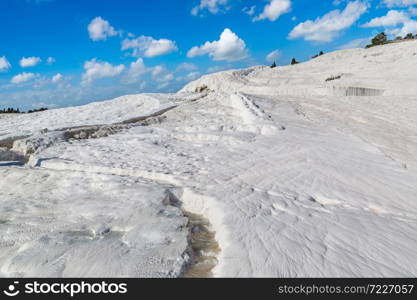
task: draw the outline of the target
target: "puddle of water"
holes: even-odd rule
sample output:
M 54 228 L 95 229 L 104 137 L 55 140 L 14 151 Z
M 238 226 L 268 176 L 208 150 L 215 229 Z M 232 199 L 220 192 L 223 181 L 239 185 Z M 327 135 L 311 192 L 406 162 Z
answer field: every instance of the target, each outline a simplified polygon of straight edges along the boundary
M 221 250 L 215 238 L 215 232 L 211 231 L 209 221 L 200 215 L 188 212 L 184 212 L 189 221 L 188 226 L 190 229 L 190 242 L 193 255 L 191 264 L 182 276 L 185 278 L 208 278 L 213 276 L 212 271 L 218 262 L 217 257 Z

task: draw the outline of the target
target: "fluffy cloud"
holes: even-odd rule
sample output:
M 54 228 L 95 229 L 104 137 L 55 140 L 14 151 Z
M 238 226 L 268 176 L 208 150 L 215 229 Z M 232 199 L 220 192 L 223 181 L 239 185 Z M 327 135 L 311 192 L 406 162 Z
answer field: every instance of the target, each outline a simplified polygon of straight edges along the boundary
M 417 0 L 383 0 L 383 3 L 387 5 L 389 7 L 396 7 L 394 6 L 403 7 L 410 6 L 416 4 L 417 4 Z
M 201 75 L 201 73 L 199 72 L 191 72 L 189 73 L 185 76 L 183 77 L 185 81 L 192 81 L 198 79 Z
M 136 83 L 137 82 L 145 76 L 143 75 L 149 74 L 154 82 L 161 83 L 165 83 L 174 80 L 174 74 L 161 65 L 158 65 L 154 67 L 147 67 L 144 63 L 143 58 L 138 58 L 137 61 L 131 63 L 129 67 L 128 71 L 126 75 L 123 79 L 123 83 L 128 84 Z M 142 83 L 144 82 L 146 81 L 142 81 Z
M 176 69 L 177 72 L 184 71 L 194 71 L 198 69 L 198 66 L 192 63 L 183 63 L 179 65 Z
M 228 0 L 200 0 L 200 3 L 191 10 L 191 14 L 195 16 L 199 15 L 201 11 L 206 10 L 213 14 L 216 14 L 220 12 L 222 8 L 227 8 Z
M 200 76 L 201 78 L 201 73 L 196 71 L 188 73 L 184 76 L 177 77 L 176 81 L 179 82 L 189 82 L 198 79 Z
M 167 54 L 178 50 L 175 42 L 168 39 L 160 39 L 158 40 L 148 36 L 141 36 L 135 39 L 133 33 L 127 33 L 128 37 L 122 41 L 122 51 L 132 49 L 134 56 L 138 56 L 142 55 L 146 57 L 153 57 Z M 88 26 L 88 31 L 91 39 L 95 41 L 106 40 L 110 36 L 121 35 L 121 31 L 117 31 L 114 27 L 111 26 L 109 22 L 105 20 L 100 17 L 95 17 Z
M 54 83 L 58 83 L 63 77 L 63 75 L 59 73 L 58 73 L 52 77 L 52 82 Z
M 20 61 L 20 66 L 24 68 L 27 67 L 31 67 L 35 66 L 41 62 L 41 59 L 38 57 L 29 57 L 27 58 L 23 57 Z
M 50 65 L 54 64 L 56 61 L 56 59 L 52 57 L 48 57 L 47 60 L 47 64 Z
M 39 75 L 37 74 L 31 73 L 27 73 L 26 72 L 19 74 L 13 77 L 12 76 L 11 83 L 16 84 L 17 84 L 29 81 L 33 79 Z
M 111 26 L 109 22 L 100 17 L 97 17 L 92 20 L 88 26 L 88 30 L 90 38 L 94 41 L 106 40 L 108 36 L 109 37 L 119 35 L 120 33 L 119 31 L 115 30 L 115 28 Z
M 395 26 L 401 24 L 409 20 L 409 16 L 405 13 L 400 11 L 392 10 L 391 10 L 384 16 L 375 18 L 362 26 L 365 27 L 376 27 Z
M 188 57 L 191 58 L 208 54 L 214 61 L 238 61 L 248 57 L 248 51 L 245 42 L 241 39 L 234 33 L 230 29 L 226 28 L 221 35 L 219 41 L 207 42 L 203 45 L 199 47 L 197 46 L 190 49 L 187 54 Z
M 230 69 L 233 67 L 230 65 L 222 65 L 220 66 L 212 66 L 207 69 L 207 73 L 214 73 Z
M 0 58 L 0 72 L 8 71 L 11 67 L 11 65 L 5 56 L 1 57 Z
M 400 36 L 404 36 L 409 33 L 417 33 L 417 21 L 411 19 L 407 12 L 402 11 L 390 10 L 385 16 L 379 17 L 373 19 L 369 22 L 363 25 L 363 27 L 393 27 L 401 24 L 403 26 L 398 28 L 392 28 L 386 31 L 387 34 L 395 35 Z
M 118 75 L 126 68 L 123 64 L 115 66 L 107 62 L 100 62 L 93 58 L 92 60 L 85 62 L 84 66 L 85 72 L 82 76 L 82 85 L 87 85 L 98 79 L 109 77 L 113 77 Z
M 123 80 L 124 84 L 129 84 L 137 82 L 142 76 L 148 72 L 149 72 L 149 70 L 145 65 L 142 58 L 138 58 L 137 61 L 131 63 L 128 71 L 127 74 Z
M 174 75 L 165 68 L 165 67 L 159 65 L 157 66 L 156 66 L 151 69 L 152 79 L 158 82 L 163 83 L 168 82 L 174 79 Z
M 126 39 L 122 41 L 122 50 L 126 50 L 133 49 L 133 56 L 138 56 L 142 55 L 146 57 L 153 57 L 168 54 L 172 52 L 177 51 L 178 49 L 175 42 L 167 39 L 160 39 L 158 40 L 151 37 L 145 36 L 141 36 L 134 39 Z
M 417 21 L 411 19 L 405 22 L 404 22 L 402 27 L 393 29 L 390 31 L 386 33 L 391 34 L 398 36 L 402 36 L 403 37 L 409 33 L 417 34 Z
M 269 61 L 267 62 L 272 63 L 278 61 L 281 56 L 281 52 L 279 50 L 275 50 L 273 51 L 266 56 L 266 61 Z
M 289 12 L 291 10 L 291 6 L 292 4 L 290 0 L 269 0 L 270 2 L 269 4 L 265 5 L 263 12 L 259 15 L 254 18 L 253 17 L 253 21 L 257 21 L 261 20 L 268 19 L 271 21 L 275 21 L 282 15 Z
M 244 13 L 250 16 L 253 16 L 255 14 L 256 6 L 257 5 L 254 5 L 250 7 L 244 7 L 242 10 Z
M 345 9 L 342 12 L 338 9 L 331 11 L 322 17 L 318 17 L 315 21 L 308 20 L 297 25 L 289 34 L 289 39 L 294 39 L 302 37 L 307 41 L 330 42 L 343 30 L 351 26 L 359 19 L 361 15 L 367 11 L 368 3 L 357 0 L 348 3 Z

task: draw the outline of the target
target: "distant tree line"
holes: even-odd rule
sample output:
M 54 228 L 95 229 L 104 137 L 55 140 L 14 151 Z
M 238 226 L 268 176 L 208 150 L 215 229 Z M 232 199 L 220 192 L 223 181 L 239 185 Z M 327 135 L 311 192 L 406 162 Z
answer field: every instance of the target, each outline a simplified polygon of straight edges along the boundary
M 337 76 L 332 76 L 330 77 L 325 80 L 326 82 L 340 79 L 343 77 L 340 75 Z
M 382 32 L 378 34 L 371 40 L 371 44 L 367 45 L 366 48 L 370 48 L 375 46 L 393 43 L 397 42 L 402 41 L 417 39 L 417 33 L 415 36 L 411 33 L 406 34 L 404 37 L 398 36 L 393 40 L 389 40 L 387 36 L 384 32 Z M 325 54 L 324 53 L 323 51 L 320 51 L 319 54 L 312 56 L 312 59 L 314 59 Z M 294 65 L 299 64 L 299 63 L 294 57 L 289 64 Z M 276 68 L 277 66 L 275 61 L 271 64 L 271 68 Z M 337 78 L 333 78 L 329 80 L 339 79 Z
M 16 109 L 12 108 L 9 108 L 5 109 L 0 109 L 0 114 L 19 114 L 24 113 L 26 112 L 21 112 L 19 108 Z M 36 109 L 27 111 L 27 113 L 31 113 L 40 112 L 48 110 L 48 108 L 38 108 L 40 109 Z
M 322 51 L 320 51 L 320 53 L 316 55 L 312 56 L 313 59 L 318 57 L 324 55 L 324 52 Z
M 47 108 L 40 108 L 38 109 L 30 110 L 26 113 L 32 113 L 46 111 L 49 109 Z
M 9 114 L 14 113 L 21 113 L 19 109 L 9 108 L 5 109 L 3 109 L 1 110 L 0 108 L 0 113 L 4 114 L 7 113 Z
M 401 41 L 417 39 L 417 34 L 415 35 L 414 35 L 411 33 L 409 33 L 403 37 L 399 36 L 398 36 L 393 40 L 389 40 L 385 32 L 382 32 L 378 34 L 371 40 L 371 44 L 367 45 L 366 48 L 370 48 L 376 46 L 393 43 Z
M 324 53 L 323 51 L 320 51 L 319 54 L 317 54 L 313 56 L 312 55 L 312 59 L 314 59 L 325 54 Z M 290 63 L 291 65 L 295 65 L 300 63 L 294 58 L 293 58 Z M 274 61 L 271 66 L 271 68 L 276 68 L 277 66 L 275 61 Z

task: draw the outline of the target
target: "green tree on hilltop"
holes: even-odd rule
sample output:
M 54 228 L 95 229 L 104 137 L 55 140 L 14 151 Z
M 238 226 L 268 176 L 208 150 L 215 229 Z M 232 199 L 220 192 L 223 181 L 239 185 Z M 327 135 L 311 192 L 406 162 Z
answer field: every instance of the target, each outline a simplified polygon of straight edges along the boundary
M 377 35 L 371 40 L 371 44 L 366 47 L 368 48 L 374 46 L 386 44 L 388 40 L 387 35 L 386 36 L 385 32 L 382 32 Z

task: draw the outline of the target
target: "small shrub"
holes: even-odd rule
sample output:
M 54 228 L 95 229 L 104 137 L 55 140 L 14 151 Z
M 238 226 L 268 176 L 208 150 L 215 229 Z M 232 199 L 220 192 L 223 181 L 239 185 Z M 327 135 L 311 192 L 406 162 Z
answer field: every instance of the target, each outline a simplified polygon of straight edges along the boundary
M 326 82 L 336 80 L 341 79 L 342 76 L 340 75 L 336 76 L 332 76 L 330 77 L 325 80 Z
M 271 66 L 271 68 L 276 68 L 277 66 L 275 60 Z
M 366 48 L 369 48 L 374 46 L 383 45 L 387 43 L 388 42 L 387 35 L 386 36 L 385 32 L 381 32 L 372 39 L 371 44 L 366 46 Z
M 320 51 L 319 54 L 315 55 L 312 57 L 313 59 L 318 57 L 324 55 L 324 52 L 322 51 Z
M 299 63 L 294 57 L 291 62 L 291 65 L 294 65 L 299 64 Z
M 210 91 L 209 90 L 209 89 L 207 85 L 203 85 L 201 86 L 196 88 L 195 91 L 197 93 L 201 93 Z
M 49 109 L 47 108 L 40 108 L 38 109 L 30 110 L 26 113 L 32 113 L 46 111 Z

